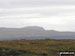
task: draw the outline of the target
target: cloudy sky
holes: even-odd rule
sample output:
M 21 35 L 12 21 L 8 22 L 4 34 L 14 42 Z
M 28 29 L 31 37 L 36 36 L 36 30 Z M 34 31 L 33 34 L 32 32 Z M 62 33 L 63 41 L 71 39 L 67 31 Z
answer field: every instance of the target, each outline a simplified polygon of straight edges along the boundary
M 53 30 L 66 31 L 75 31 L 75 0 L 0 0 L 0 27 L 4 27 L 15 28 L 19 28 L 29 26 L 39 26 L 43 27 L 48 30 L 52 30 L 55 29 Z

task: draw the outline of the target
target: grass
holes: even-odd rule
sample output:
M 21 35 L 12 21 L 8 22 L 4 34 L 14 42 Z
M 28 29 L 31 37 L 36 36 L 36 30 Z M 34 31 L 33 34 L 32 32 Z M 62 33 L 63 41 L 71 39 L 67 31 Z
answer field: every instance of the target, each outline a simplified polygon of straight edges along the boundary
M 50 56 L 58 56 L 57 52 L 62 51 L 75 51 L 75 40 L 68 40 L 70 39 L 66 40 L 60 40 L 50 39 L 47 39 L 43 40 L 12 40 L 4 41 L 0 41 L 0 56 L 45 56 L 43 55 Z

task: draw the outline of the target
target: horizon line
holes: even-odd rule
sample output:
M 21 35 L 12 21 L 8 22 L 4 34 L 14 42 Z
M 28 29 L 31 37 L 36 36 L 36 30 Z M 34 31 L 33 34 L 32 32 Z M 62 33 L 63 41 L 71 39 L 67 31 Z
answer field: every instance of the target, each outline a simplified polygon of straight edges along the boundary
M 50 31 L 48 30 L 52 31 L 63 32 L 75 32 L 75 31 L 68 31 L 62 30 L 64 31 L 60 30 L 50 29 L 45 29 L 44 27 L 40 26 L 26 26 L 22 27 L 0 27 L 1 30 L 1 28 L 8 29 L 6 28 L 11 29 L 22 29 L 28 27 L 38 27 L 42 28 L 47 31 Z

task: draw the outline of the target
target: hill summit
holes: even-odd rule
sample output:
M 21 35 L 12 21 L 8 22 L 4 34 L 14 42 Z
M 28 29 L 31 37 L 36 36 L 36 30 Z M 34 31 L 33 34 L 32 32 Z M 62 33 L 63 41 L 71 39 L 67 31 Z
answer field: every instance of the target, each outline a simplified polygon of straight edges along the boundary
M 25 27 L 22 29 L 29 30 L 45 30 L 45 29 L 39 26 L 27 26 L 29 27 Z

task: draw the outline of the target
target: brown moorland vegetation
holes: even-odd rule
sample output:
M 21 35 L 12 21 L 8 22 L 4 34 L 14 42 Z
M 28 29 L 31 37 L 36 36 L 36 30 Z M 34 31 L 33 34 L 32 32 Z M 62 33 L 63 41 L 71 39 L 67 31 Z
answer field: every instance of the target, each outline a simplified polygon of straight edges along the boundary
M 64 40 L 60 40 L 50 39 L 47 39 L 43 40 L 12 40 L 4 41 L 0 41 L 0 56 L 45 56 L 43 55 L 48 56 L 58 56 L 57 52 L 60 51 L 75 51 L 75 40 L 70 40 L 72 39 L 68 40 L 70 39 Z

